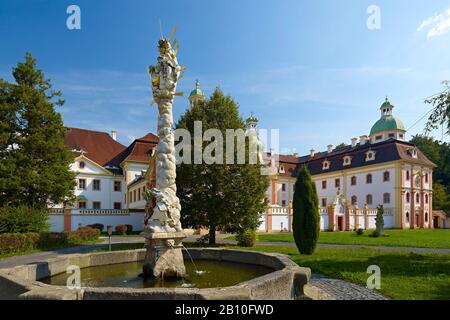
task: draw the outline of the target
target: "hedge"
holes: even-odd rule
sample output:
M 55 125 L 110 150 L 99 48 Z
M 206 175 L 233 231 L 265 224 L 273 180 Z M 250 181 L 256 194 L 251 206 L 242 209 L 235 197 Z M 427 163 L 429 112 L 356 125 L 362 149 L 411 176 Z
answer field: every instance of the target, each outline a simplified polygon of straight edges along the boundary
M 86 241 L 93 241 L 98 239 L 100 235 L 100 230 L 87 227 L 83 227 L 71 232 L 53 233 L 49 232 L 37 233 L 32 232 L 26 233 L 8 233 L 0 234 L 0 254 L 18 253 L 23 251 L 35 249 L 46 249 L 54 247 L 59 247 L 83 244 Z

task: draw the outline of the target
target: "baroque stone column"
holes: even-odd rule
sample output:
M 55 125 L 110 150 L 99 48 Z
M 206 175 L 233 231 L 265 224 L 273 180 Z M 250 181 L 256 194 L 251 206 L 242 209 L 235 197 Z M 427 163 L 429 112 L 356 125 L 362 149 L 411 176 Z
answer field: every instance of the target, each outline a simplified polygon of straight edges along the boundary
M 182 67 L 177 63 L 176 53 L 173 49 L 169 39 L 161 39 L 158 44 L 159 54 L 156 66 L 150 66 L 148 71 L 151 79 L 153 98 L 158 106 L 158 121 L 157 130 L 159 141 L 156 150 L 151 159 L 156 168 L 150 168 L 156 172 L 155 187 L 145 192 L 146 206 L 146 215 L 144 223 L 144 230 L 142 234 L 146 241 L 145 245 L 147 250 L 145 255 L 143 272 L 145 277 L 185 277 L 186 273 L 182 252 L 182 240 L 185 236 L 180 221 L 180 213 L 181 209 L 180 202 L 176 194 L 176 170 L 172 108 L 177 82 L 181 75 Z

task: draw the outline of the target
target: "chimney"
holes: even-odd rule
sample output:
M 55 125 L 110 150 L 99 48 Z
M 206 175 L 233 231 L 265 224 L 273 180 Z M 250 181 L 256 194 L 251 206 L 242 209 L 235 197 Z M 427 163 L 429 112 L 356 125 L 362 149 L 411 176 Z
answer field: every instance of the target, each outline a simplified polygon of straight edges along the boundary
M 117 131 L 113 130 L 111 132 L 111 136 L 113 140 L 117 141 Z
M 314 157 L 315 153 L 315 151 L 316 150 L 312 149 L 310 151 L 310 156 L 313 157 Z
M 331 153 L 333 149 L 333 145 L 331 144 L 327 146 L 327 152 L 330 153 Z
M 366 143 L 368 139 L 367 135 L 364 135 L 360 136 L 360 145 L 362 145 L 366 144 Z
M 297 157 L 298 155 L 297 151 L 296 153 L 295 151 L 293 154 L 294 157 Z
M 357 142 L 357 137 L 356 139 L 355 137 L 351 139 L 351 143 L 352 147 L 355 147 Z

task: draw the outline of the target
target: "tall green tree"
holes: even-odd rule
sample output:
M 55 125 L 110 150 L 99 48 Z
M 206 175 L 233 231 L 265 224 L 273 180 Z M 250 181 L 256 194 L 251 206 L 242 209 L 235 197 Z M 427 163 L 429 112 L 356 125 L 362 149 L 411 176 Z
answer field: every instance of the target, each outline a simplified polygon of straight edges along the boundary
M 224 158 L 223 164 L 214 163 L 209 165 L 203 161 L 199 164 L 194 164 L 193 151 L 190 156 L 191 164 L 183 163 L 177 166 L 177 191 L 182 207 L 181 217 L 183 225 L 193 227 L 209 227 L 209 244 L 215 244 L 215 232 L 220 229 L 225 231 L 241 233 L 245 230 L 255 230 L 259 224 L 260 215 L 265 209 L 264 197 L 269 183 L 267 176 L 261 175 L 259 164 L 249 164 L 248 157 L 248 146 L 246 148 L 246 159 L 245 164 L 227 164 Z M 192 151 L 194 147 L 194 121 L 201 121 L 202 132 L 212 128 L 220 130 L 224 143 L 210 154 L 214 155 L 222 153 L 225 158 L 226 152 L 226 129 L 245 129 L 244 121 L 239 117 L 238 107 L 231 97 L 223 94 L 220 89 L 216 89 L 209 99 L 193 106 L 181 117 L 176 126 L 177 129 L 185 129 L 190 131 Z M 211 142 L 203 141 L 201 147 L 205 154 Z M 236 160 L 237 148 L 236 138 L 233 152 Z M 184 156 L 183 150 L 180 155 Z
M 425 100 L 425 103 L 430 104 L 434 107 L 429 117 L 425 127 L 425 131 L 428 132 L 441 126 L 445 126 L 447 134 L 450 134 L 450 81 L 443 81 L 444 90 L 441 92 Z
M 437 167 L 433 169 L 433 209 L 446 211 L 450 213 L 450 144 L 436 140 L 431 137 L 416 135 L 411 140 L 431 161 L 435 163 Z
M 293 233 L 296 244 L 300 253 L 309 255 L 313 253 L 316 247 L 320 231 L 320 220 L 318 202 L 318 198 L 315 184 L 312 180 L 311 175 L 306 166 L 302 166 L 298 171 L 297 178 L 294 188 L 293 205 Z
M 68 167 L 74 158 L 64 144 L 64 136 L 66 131 L 60 114 L 55 111 L 55 107 L 63 105 L 64 101 L 60 99 L 61 92 L 52 90 L 51 80 L 45 79 L 43 71 L 36 68 L 36 61 L 31 54 L 27 53 L 24 62 L 19 62 L 12 73 L 16 83 L 10 83 L 0 78 L 0 206 L 14 206 L 23 205 L 44 208 L 50 203 L 59 203 L 73 196 L 73 190 L 75 185 L 74 174 Z

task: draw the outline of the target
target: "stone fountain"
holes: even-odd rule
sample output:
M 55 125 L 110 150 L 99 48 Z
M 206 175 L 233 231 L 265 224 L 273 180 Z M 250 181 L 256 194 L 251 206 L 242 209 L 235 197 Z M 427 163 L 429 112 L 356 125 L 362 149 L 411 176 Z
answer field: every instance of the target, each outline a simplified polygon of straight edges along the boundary
M 145 196 L 146 202 L 146 214 L 142 236 L 146 239 L 146 252 L 143 271 L 145 277 L 165 278 L 170 277 L 185 277 L 186 271 L 183 258 L 181 241 L 185 237 L 180 220 L 180 202 L 176 194 L 176 169 L 172 110 L 174 97 L 176 93 L 176 87 L 183 68 L 178 63 L 176 55 L 178 49 L 174 49 L 170 39 L 163 38 L 158 42 L 159 55 L 156 66 L 149 66 L 148 71 L 151 81 L 154 102 L 158 104 L 158 117 L 157 132 L 159 139 L 155 154 L 156 182 L 154 187 L 148 190 Z

